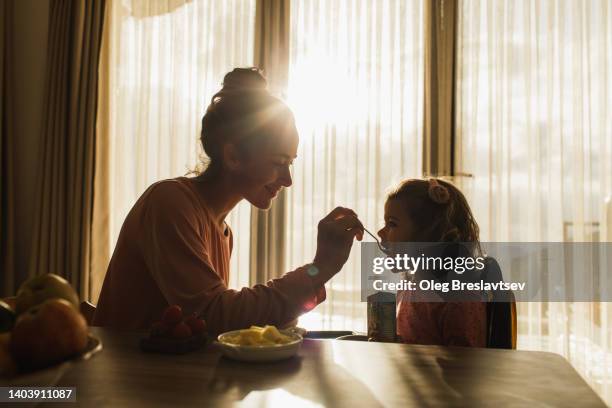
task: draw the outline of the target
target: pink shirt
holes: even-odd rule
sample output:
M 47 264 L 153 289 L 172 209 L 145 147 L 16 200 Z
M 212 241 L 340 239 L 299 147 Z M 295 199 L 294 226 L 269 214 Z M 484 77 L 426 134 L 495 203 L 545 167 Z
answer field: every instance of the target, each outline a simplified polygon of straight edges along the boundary
M 212 334 L 263 324 L 283 325 L 316 306 L 326 298 L 324 286 L 315 287 L 304 266 L 264 284 L 238 290 L 227 289 L 233 236 L 229 230 L 223 231 L 212 217 L 206 204 L 200 197 L 195 180 L 182 177 L 155 183 L 144 192 L 126 217 L 107 271 L 94 319 L 94 325 L 145 330 L 154 322 L 159 320 L 164 309 L 170 304 L 179 304 L 186 313 L 195 312 L 203 316 Z
M 397 293 L 398 302 L 397 311 L 397 333 L 403 342 L 415 344 L 453 346 L 486 347 L 486 303 L 480 302 L 429 302 L 419 301 L 419 291 L 401 291 Z

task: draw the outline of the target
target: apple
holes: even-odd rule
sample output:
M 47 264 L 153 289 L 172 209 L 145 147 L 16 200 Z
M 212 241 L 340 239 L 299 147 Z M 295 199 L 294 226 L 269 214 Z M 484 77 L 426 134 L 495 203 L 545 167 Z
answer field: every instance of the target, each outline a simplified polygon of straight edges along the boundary
M 49 299 L 58 298 L 64 299 L 73 305 L 78 311 L 79 307 L 79 299 L 77 294 L 68 281 L 58 275 L 52 274 L 44 274 L 30 279 L 23 283 L 18 290 L 16 298 L 16 312 L 18 315 L 25 312 L 29 309 L 42 303 Z
M 179 339 L 184 339 L 192 336 L 192 332 L 189 326 L 184 322 L 180 322 L 173 328 L 171 334 L 172 338 Z
M 180 306 L 176 305 L 168 306 L 163 313 L 162 318 L 162 322 L 168 326 L 172 327 L 176 325 L 182 321 L 182 310 Z
M 31 368 L 42 367 L 53 364 L 80 353 L 86 348 L 88 341 L 88 329 L 86 321 L 79 311 L 75 309 L 71 303 L 63 299 L 49 299 L 39 305 L 29 309 L 19 316 L 12 331 L 9 345 L 12 355 L 20 366 Z

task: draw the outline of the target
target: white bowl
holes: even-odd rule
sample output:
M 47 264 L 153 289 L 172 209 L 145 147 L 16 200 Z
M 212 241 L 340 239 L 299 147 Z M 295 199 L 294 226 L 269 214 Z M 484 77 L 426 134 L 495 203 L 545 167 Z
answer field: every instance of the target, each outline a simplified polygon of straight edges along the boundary
M 264 345 L 239 345 L 228 343 L 225 339 L 229 336 L 237 335 L 241 330 L 237 330 L 220 334 L 217 339 L 218 343 L 226 357 L 236 360 L 251 362 L 267 362 L 283 360 L 296 355 L 303 341 L 302 335 L 292 332 L 280 331 L 284 334 L 290 337 L 292 341 L 284 344 Z

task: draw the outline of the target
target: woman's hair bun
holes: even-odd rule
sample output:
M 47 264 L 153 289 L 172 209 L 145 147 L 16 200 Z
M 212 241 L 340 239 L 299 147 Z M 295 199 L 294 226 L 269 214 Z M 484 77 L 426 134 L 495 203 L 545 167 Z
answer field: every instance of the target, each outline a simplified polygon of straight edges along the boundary
M 254 67 L 249 68 L 236 68 L 224 76 L 222 92 L 259 91 L 265 91 L 267 87 L 267 82 L 260 69 Z

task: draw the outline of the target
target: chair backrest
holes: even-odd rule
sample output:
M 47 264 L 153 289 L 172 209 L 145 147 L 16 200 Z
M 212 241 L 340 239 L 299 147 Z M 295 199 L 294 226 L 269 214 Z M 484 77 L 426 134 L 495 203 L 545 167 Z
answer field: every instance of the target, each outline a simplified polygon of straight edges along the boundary
M 96 309 L 95 305 L 87 301 L 84 301 L 80 303 L 80 310 L 81 314 L 86 318 L 87 324 L 91 326 L 93 324 L 93 320 Z
M 489 300 L 486 307 L 487 337 L 487 348 L 516 349 L 517 343 L 517 324 L 516 301 L 513 291 L 497 291 L 490 294 Z M 489 282 L 499 282 L 504 280 L 499 265 L 495 259 L 491 258 L 487 258 L 487 267 L 484 279 Z
M 487 313 L 487 348 L 516 349 L 517 333 L 517 325 L 516 304 L 514 300 L 514 296 L 512 293 L 512 301 L 504 302 L 488 302 L 486 307 Z

